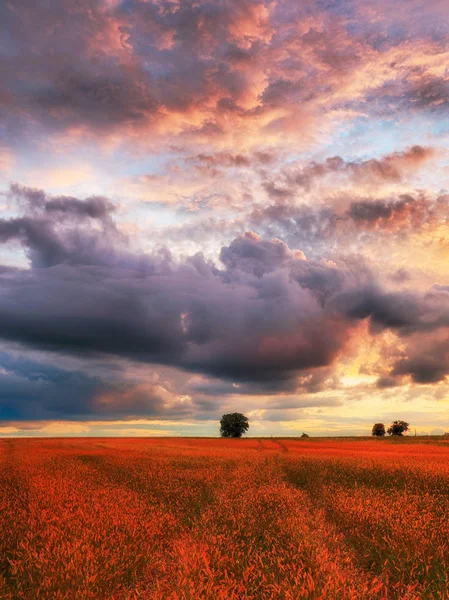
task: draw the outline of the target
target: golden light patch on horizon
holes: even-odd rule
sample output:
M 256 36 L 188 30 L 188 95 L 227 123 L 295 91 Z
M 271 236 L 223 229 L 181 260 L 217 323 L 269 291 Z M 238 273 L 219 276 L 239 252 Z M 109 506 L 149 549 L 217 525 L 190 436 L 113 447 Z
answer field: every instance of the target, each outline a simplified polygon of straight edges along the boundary
M 181 434 L 177 431 L 169 430 L 147 429 L 138 429 L 134 428 L 124 429 L 116 429 L 112 428 L 107 432 L 115 436 L 134 437 L 141 437 L 174 436 L 178 436 Z
M 90 427 L 87 423 L 73 422 L 68 422 L 54 421 L 46 424 L 41 428 L 39 430 L 42 435 L 51 435 L 72 434 L 76 434 L 89 433 Z
M 19 428 L 10 426 L 6 426 L 4 427 L 0 427 L 0 437 L 4 435 L 8 435 L 17 433 L 21 430 Z

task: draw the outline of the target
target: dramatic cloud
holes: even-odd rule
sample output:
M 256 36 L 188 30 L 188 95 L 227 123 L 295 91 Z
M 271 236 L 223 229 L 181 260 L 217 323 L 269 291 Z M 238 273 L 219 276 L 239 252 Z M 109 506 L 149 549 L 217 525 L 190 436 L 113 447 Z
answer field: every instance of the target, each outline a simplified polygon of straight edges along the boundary
M 291 432 L 301 418 L 324 433 L 328 421 L 340 433 L 345 421 L 358 432 L 391 411 L 390 403 L 440 414 L 449 375 L 449 301 L 447 267 L 449 258 L 448 107 L 449 30 L 446 1 L 365 1 L 155 0 L 5 1 L 0 8 L 0 419 L 13 431 L 17 422 L 41 423 L 57 432 L 57 421 L 109 422 L 143 418 L 204 424 L 226 410 L 247 410 L 257 431 Z M 361 413 L 359 425 L 353 423 L 356 402 Z
M 7 220 L 2 223 L 3 241 L 16 237 L 31 251 L 31 269 L 4 268 L 1 273 L 0 334 L 4 339 L 58 352 L 114 355 L 145 362 L 169 365 L 237 381 L 273 382 L 285 380 L 332 364 L 345 347 L 358 322 L 368 318 L 373 334 L 388 328 L 405 337 L 417 332 L 428 332 L 449 326 L 449 295 L 444 288 L 435 288 L 424 296 L 413 292 L 386 292 L 379 287 L 364 267 L 356 270 L 322 261 L 309 261 L 300 250 L 293 251 L 281 240 L 268 241 L 248 232 L 220 250 L 221 268 L 199 254 L 176 262 L 167 251 L 154 255 L 137 255 L 126 249 L 125 240 L 117 234 L 105 243 L 103 232 L 79 227 L 92 202 L 67 199 L 67 205 L 76 207 L 68 226 L 60 219 L 38 215 Z M 33 209 L 64 204 L 63 199 L 51 198 L 42 203 L 34 202 Z M 20 198 L 38 197 L 37 192 L 22 191 Z M 395 374 L 403 372 L 396 366 Z
M 219 4 L 210 0 L 200 2 L 108 2 L 89 0 L 81 6 L 66 1 L 44 5 L 40 3 L 4 3 L 0 15 L 6 34 L 5 50 L 2 56 L 2 106 L 7 118 L 6 133 L 18 128 L 25 137 L 38 125 L 54 132 L 80 130 L 100 136 L 118 129 L 125 138 L 135 139 L 143 131 L 195 140 L 227 139 L 237 124 L 247 134 L 275 139 L 303 130 L 303 139 L 307 138 L 320 119 L 341 118 L 363 108 L 369 98 L 373 104 L 382 96 L 382 105 L 397 111 L 444 109 L 445 78 L 441 66 L 447 57 L 442 45 L 443 35 L 429 39 L 424 30 L 418 32 L 413 42 L 402 37 L 400 24 L 391 33 L 390 43 L 380 39 L 381 31 L 376 31 L 376 17 L 360 1 L 351 12 L 344 6 L 335 7 L 318 2 L 292 3 L 228 0 Z M 383 172 L 394 176 L 395 165 Z M 390 7 L 386 10 L 396 19 L 398 15 Z
M 180 262 L 170 260 L 168 252 L 156 255 L 135 255 L 118 245 L 124 240 L 117 236 L 115 248 L 105 245 L 102 234 L 74 226 L 67 229 L 57 222 L 38 216 L 10 219 L 3 222 L 4 242 L 16 236 L 31 252 L 32 269 L 4 269 L 1 275 L 3 292 L 0 302 L 0 334 L 3 338 L 61 351 L 112 354 L 161 363 L 237 379 L 261 380 L 282 379 L 297 371 L 330 364 L 344 343 L 347 327 L 326 310 L 328 299 L 354 283 L 350 272 L 325 263 L 308 262 L 300 251 L 293 252 L 278 239 L 268 243 L 251 232 L 237 239 L 220 253 L 224 271 L 197 255 Z M 327 330 L 326 339 L 317 334 L 324 326 Z

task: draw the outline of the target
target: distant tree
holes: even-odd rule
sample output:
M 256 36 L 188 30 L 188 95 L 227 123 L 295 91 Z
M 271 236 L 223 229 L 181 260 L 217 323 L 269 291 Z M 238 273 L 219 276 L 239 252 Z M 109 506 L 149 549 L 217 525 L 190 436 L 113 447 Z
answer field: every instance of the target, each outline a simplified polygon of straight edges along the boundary
M 302 433 L 301 438 L 309 438 L 309 435 L 306 433 Z
M 408 431 L 410 427 L 410 424 L 404 421 L 400 420 L 396 420 L 391 424 L 387 431 L 388 434 L 394 436 L 402 436 L 404 432 Z
M 239 438 L 247 431 L 249 427 L 248 418 L 244 415 L 240 413 L 230 413 L 223 415 L 220 421 L 220 433 L 222 437 L 231 438 Z
M 372 428 L 372 436 L 376 436 L 378 437 L 385 436 L 386 432 L 384 423 L 375 423 Z

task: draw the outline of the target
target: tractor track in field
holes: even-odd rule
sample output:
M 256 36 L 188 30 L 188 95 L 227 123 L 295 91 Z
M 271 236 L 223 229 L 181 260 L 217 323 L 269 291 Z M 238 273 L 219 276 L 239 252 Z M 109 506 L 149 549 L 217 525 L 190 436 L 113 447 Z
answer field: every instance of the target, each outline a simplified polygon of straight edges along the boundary
M 265 446 L 262 440 L 258 439 L 258 446 L 257 450 L 260 452 L 265 451 L 278 451 L 282 453 L 286 453 L 289 451 L 288 448 L 284 442 L 276 439 L 270 439 L 269 441 L 277 446 L 277 448 L 269 447 Z
M 284 442 L 276 439 L 273 439 L 274 443 L 278 445 L 280 449 L 281 452 L 286 453 L 289 451 L 288 448 Z

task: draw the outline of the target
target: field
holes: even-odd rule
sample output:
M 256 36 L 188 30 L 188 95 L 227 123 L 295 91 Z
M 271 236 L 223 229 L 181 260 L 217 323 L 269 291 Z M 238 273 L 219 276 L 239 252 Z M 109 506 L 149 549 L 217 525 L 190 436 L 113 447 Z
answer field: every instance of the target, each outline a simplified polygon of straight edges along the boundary
M 1 600 L 116 599 L 286 599 L 448 599 L 449 591 L 449 443 L 423 440 L 324 440 L 116 439 L 0 439 L 0 596 Z

